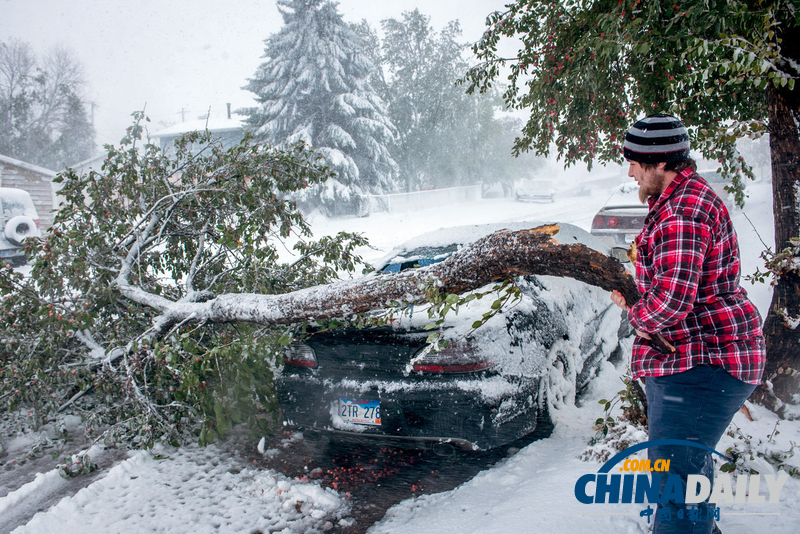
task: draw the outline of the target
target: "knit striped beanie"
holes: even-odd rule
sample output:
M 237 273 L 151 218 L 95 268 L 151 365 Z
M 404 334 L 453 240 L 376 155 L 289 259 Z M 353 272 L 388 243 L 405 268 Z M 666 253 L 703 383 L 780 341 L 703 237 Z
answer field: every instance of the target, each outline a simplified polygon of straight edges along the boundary
M 623 148 L 624 158 L 631 161 L 648 164 L 663 162 L 683 161 L 689 158 L 690 146 L 688 131 L 682 122 L 674 116 L 662 113 L 658 113 L 640 120 L 633 125 L 626 134 Z

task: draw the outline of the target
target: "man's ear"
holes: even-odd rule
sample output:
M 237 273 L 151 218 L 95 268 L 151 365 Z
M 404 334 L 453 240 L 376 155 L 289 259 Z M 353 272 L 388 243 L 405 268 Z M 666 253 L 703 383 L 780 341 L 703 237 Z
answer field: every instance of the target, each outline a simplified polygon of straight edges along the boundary
M 657 165 L 658 170 L 661 171 L 665 171 L 666 163 L 667 162 L 659 162 Z

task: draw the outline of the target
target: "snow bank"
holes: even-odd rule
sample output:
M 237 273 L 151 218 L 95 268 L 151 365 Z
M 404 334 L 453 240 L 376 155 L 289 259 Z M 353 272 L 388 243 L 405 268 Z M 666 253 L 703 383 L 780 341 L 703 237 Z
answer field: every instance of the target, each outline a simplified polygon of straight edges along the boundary
M 15 533 L 57 532 L 61 534 L 95 532 L 260 532 L 311 533 L 329 530 L 348 513 L 347 500 L 332 489 L 321 487 L 315 483 L 291 479 L 275 472 L 241 468 L 235 460 L 221 457 L 220 449 L 213 445 L 205 448 L 189 446 L 178 449 L 160 449 L 155 455 L 147 452 L 138 452 L 112 469 L 107 476 L 61 502 L 46 512 L 37 514 L 29 523 L 16 529 Z

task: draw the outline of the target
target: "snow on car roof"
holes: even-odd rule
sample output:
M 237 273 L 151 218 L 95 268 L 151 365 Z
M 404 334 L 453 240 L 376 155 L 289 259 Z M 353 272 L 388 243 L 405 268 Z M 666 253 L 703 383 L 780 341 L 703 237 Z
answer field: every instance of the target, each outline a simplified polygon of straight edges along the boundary
M 38 218 L 33 202 L 29 193 L 21 189 L 0 187 L 0 205 L 4 211 L 9 211 L 5 216 L 23 214 L 36 219 Z
M 614 188 L 608 199 L 604 205 L 604 207 L 613 206 L 611 207 L 622 206 L 633 206 L 638 207 L 642 206 L 646 207 L 639 198 L 638 193 L 640 188 L 638 183 L 634 181 L 626 182 Z
M 570 244 L 581 243 L 599 252 L 610 254 L 610 248 L 597 238 L 579 227 L 568 223 L 533 221 L 514 221 L 516 222 L 496 223 L 462 226 L 438 229 L 421 235 L 404 242 L 375 264 L 379 266 L 384 266 L 390 263 L 400 261 L 413 261 L 425 255 L 416 253 L 426 250 L 433 251 L 455 245 L 462 246 L 478 240 L 483 237 L 502 230 L 508 230 L 515 231 L 534 228 L 549 224 L 557 224 L 561 229 L 552 237 L 556 242 L 562 244 Z

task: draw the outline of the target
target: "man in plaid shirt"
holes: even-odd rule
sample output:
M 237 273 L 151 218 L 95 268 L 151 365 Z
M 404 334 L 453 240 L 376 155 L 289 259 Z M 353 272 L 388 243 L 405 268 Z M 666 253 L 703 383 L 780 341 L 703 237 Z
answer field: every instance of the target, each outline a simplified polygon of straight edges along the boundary
M 696 174 L 694 161 L 689 157 L 689 135 L 683 123 L 671 115 L 657 114 L 638 121 L 625 136 L 624 156 L 630 163 L 629 175 L 640 184 L 640 199 L 651 207 L 637 240 L 636 281 L 643 298 L 630 308 L 618 292 L 612 293 L 612 300 L 624 309 L 637 333 L 630 365 L 634 378 L 644 377 L 648 408 L 649 440 L 674 439 L 691 441 L 713 449 L 740 407 L 760 381 L 766 360 L 761 317 L 739 284 L 740 260 L 738 241 L 726 207 L 704 179 Z M 699 503 L 699 514 L 691 512 L 686 504 L 671 502 L 660 504 L 653 533 L 707 533 L 719 531 L 714 522 L 714 504 Z M 650 459 L 670 459 L 670 473 L 682 476 L 684 493 L 689 474 L 705 475 L 713 484 L 713 464 L 710 454 L 699 448 L 672 445 L 649 448 Z M 665 355 L 651 343 L 651 335 L 657 333 L 677 350 Z M 662 476 L 662 489 L 668 477 Z

